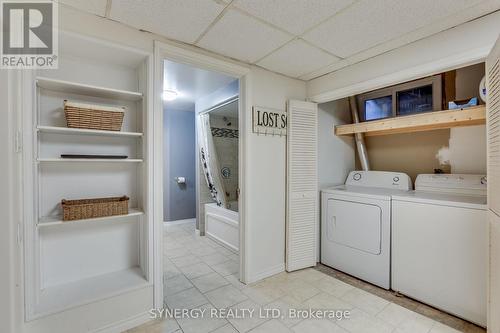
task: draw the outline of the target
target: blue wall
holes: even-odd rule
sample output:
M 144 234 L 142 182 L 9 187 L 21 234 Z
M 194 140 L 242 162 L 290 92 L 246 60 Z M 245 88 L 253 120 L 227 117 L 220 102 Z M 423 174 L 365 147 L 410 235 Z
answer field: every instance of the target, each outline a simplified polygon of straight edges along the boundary
M 194 218 L 196 217 L 196 179 L 195 175 L 196 169 L 195 151 L 196 147 L 195 142 L 195 111 L 182 111 L 170 109 L 165 109 L 164 118 L 164 221 L 171 221 Z M 175 182 L 174 177 L 186 177 L 186 185 L 180 185 Z

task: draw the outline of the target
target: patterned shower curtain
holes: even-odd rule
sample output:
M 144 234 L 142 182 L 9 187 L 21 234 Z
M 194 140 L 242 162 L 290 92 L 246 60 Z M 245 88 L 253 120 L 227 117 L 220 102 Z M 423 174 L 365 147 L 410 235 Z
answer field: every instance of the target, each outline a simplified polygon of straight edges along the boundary
M 225 191 L 223 187 L 223 183 L 219 171 L 219 164 L 211 130 L 209 114 L 205 113 L 198 115 L 198 139 L 200 158 L 201 163 L 207 184 L 207 185 L 214 200 L 218 206 L 227 207 L 226 202 Z

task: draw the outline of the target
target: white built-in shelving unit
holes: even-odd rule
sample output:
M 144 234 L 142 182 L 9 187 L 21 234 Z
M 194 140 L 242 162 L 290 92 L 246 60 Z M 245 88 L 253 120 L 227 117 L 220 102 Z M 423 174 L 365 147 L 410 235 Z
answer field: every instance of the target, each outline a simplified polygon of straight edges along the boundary
M 152 224 L 148 191 L 151 184 L 150 160 L 148 154 L 148 125 L 151 105 L 151 55 L 140 51 L 74 34 L 61 32 L 59 66 L 58 70 L 38 70 L 31 78 L 31 91 L 26 91 L 26 97 L 31 96 L 31 111 L 24 127 L 24 142 L 25 180 L 24 197 L 27 214 L 24 222 L 26 317 L 28 321 L 83 307 L 89 310 L 96 302 L 116 300 L 117 307 L 126 300 L 126 294 L 140 291 L 149 307 L 144 312 L 153 306 L 152 289 Z M 66 127 L 63 105 L 63 100 L 126 107 L 122 131 L 117 132 L 70 128 Z M 124 196 L 130 197 L 128 215 L 114 216 L 66 222 L 62 221 L 60 203 L 62 199 Z M 61 154 L 127 155 L 127 159 L 62 159 Z
M 64 163 L 99 163 L 97 162 L 106 163 L 141 163 L 144 161 L 141 159 L 130 158 L 122 159 L 111 159 L 101 158 L 96 159 L 78 158 L 70 158 L 72 159 L 64 158 L 39 158 L 36 160 L 40 163 L 57 163 L 55 162 Z
M 125 137 L 142 137 L 144 133 L 135 132 L 113 131 L 96 130 L 88 129 L 82 129 L 72 128 L 53 126 L 37 126 L 38 132 L 45 133 L 71 134 L 78 135 L 91 135 L 102 136 Z

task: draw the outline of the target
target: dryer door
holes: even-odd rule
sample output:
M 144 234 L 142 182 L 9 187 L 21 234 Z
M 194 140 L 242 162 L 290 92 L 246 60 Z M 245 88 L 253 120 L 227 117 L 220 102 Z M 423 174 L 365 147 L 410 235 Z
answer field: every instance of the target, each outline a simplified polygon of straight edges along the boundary
M 378 206 L 373 204 L 336 199 L 328 199 L 328 218 L 326 228 L 326 235 L 328 240 L 332 242 L 371 254 L 377 255 L 381 254 L 382 231 L 382 209 Z

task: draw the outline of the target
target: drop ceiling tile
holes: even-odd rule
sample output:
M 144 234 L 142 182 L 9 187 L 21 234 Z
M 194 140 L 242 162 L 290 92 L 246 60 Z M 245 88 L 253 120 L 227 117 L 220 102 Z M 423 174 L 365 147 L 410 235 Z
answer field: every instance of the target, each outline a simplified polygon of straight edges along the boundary
M 426 0 L 412 1 L 390 0 L 363 0 L 358 2 L 304 35 L 304 39 L 329 51 L 341 57 L 347 57 L 385 42 L 447 17 L 458 13 L 483 1 L 484 0 Z
M 333 56 L 315 47 L 308 44 L 302 40 L 298 39 L 287 44 L 283 47 L 272 53 L 257 63 L 259 65 L 270 70 L 274 71 L 293 77 L 298 77 L 339 61 L 339 58 Z
M 167 37 L 189 43 L 193 43 L 197 39 L 222 11 L 226 5 L 212 0 L 112 0 L 110 18 L 138 28 L 153 32 Z
M 218 53 L 247 62 L 253 63 L 264 56 L 285 43 L 290 40 L 292 36 L 271 27 L 250 16 L 233 9 L 229 9 L 224 15 L 207 33 L 199 42 L 197 45 Z
M 235 6 L 247 12 L 287 31 L 294 34 L 299 35 L 323 20 L 335 14 L 340 10 L 346 7 L 354 2 L 354 0 L 236 0 L 234 3 Z
M 107 3 L 107 0 L 57 0 L 57 2 L 76 8 L 83 11 L 102 16 L 105 16 L 106 7 Z

